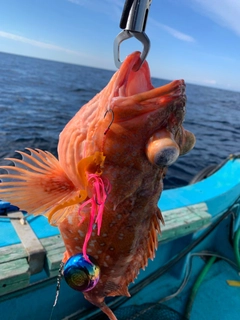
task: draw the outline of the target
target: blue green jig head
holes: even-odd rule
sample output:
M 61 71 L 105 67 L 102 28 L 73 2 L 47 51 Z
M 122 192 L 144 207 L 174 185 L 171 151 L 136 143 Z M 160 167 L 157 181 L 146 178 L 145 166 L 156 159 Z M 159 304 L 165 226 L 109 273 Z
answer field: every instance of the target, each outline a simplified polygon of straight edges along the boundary
M 82 253 L 79 253 L 69 258 L 67 262 L 65 263 L 63 271 L 63 275 L 68 285 L 75 290 L 84 292 L 89 291 L 94 288 L 97 284 L 99 280 L 100 274 L 100 269 L 96 262 L 94 258 L 88 255 L 88 260 L 85 259 Z

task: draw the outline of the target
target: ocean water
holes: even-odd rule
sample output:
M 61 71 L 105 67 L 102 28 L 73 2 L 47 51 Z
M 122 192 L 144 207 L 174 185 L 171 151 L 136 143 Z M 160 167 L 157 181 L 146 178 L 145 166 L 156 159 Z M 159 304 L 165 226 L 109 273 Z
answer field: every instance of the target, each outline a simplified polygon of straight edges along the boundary
M 56 155 L 57 146 L 59 133 L 76 112 L 108 83 L 113 73 L 112 71 L 75 65 L 0 53 L 0 165 L 6 164 L 3 158 L 16 156 L 15 150 L 23 151 L 25 147 L 38 148 L 49 151 Z M 187 185 L 192 178 L 201 170 L 209 165 L 221 163 L 230 153 L 240 153 L 240 93 L 194 85 L 187 84 L 187 110 L 184 127 L 194 133 L 197 140 L 195 148 L 188 154 L 179 158 L 176 163 L 169 167 L 168 173 L 164 181 L 164 189 Z M 154 86 L 159 86 L 168 83 L 169 81 L 154 78 L 152 81 Z

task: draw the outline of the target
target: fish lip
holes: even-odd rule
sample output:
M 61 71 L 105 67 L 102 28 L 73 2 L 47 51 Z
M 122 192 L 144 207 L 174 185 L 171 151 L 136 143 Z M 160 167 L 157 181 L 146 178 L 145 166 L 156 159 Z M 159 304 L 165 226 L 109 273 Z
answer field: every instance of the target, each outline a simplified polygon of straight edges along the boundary
M 164 108 L 170 112 L 178 106 L 183 110 L 186 102 L 185 87 L 185 83 L 183 79 L 173 81 L 167 84 L 155 88 L 151 82 L 151 77 L 149 67 L 146 60 L 138 71 L 134 71 L 133 69 L 140 56 L 140 52 L 134 52 L 126 58 L 113 79 L 114 86 L 110 97 L 109 98 L 108 110 L 111 109 L 114 115 L 114 123 L 118 123 L 135 119 L 140 121 L 139 116 L 144 115 L 145 118 L 158 111 L 162 112 Z M 106 120 L 109 121 L 109 115 Z
M 142 115 L 151 113 L 160 110 L 158 109 L 170 108 L 173 104 L 177 104 L 182 107 L 185 107 L 186 101 L 185 84 L 184 80 L 176 80 L 160 87 L 154 88 L 145 92 L 141 92 L 131 96 L 116 96 L 112 98 L 111 107 L 115 115 L 114 122 L 121 122 L 134 119 Z
M 113 97 L 139 97 L 139 99 L 145 100 L 166 94 L 176 94 L 176 96 L 183 94 L 185 94 L 185 83 L 183 79 L 173 81 L 165 85 L 156 88 L 152 85 L 151 80 L 151 76 L 149 67 L 147 61 L 144 62 L 139 70 L 135 71 L 134 67 L 140 58 L 140 52 L 137 51 L 127 56 L 117 73 L 116 84 L 115 82 Z
M 167 97 L 171 98 L 172 100 L 181 98 L 181 97 L 186 99 L 185 89 L 186 87 L 185 83 L 183 79 L 179 79 L 181 80 L 175 80 L 165 85 L 158 87 L 152 89 L 144 92 L 138 93 L 132 96 L 135 100 L 140 102 L 145 101 L 156 98 Z
M 135 71 L 134 67 L 140 58 L 140 52 L 136 51 L 126 57 L 119 70 L 117 71 L 113 93 L 113 97 L 126 97 L 134 95 L 143 92 L 148 91 L 154 88 L 151 83 L 151 79 L 149 67 L 147 62 L 145 60 L 144 62 L 139 70 Z

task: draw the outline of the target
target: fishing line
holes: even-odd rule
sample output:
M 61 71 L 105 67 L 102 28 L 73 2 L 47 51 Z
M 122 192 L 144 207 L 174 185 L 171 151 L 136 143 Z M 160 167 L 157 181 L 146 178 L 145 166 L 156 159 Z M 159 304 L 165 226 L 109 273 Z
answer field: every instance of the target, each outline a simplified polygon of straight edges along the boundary
M 62 262 L 61 261 L 60 265 L 57 278 L 56 293 L 54 302 L 52 308 L 49 320 L 53 319 L 52 318 L 53 312 L 58 300 L 59 295 L 60 291 L 61 280 L 62 280 L 63 275 L 64 263 Z

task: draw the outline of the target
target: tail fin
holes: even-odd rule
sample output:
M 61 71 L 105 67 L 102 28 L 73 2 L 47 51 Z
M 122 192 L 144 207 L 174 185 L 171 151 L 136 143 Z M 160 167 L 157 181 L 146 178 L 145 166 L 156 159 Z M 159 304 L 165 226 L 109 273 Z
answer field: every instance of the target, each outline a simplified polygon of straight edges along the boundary
M 91 293 L 91 291 L 87 292 L 84 292 L 84 296 L 86 300 L 87 300 L 94 305 L 100 308 L 104 314 L 105 313 L 108 316 L 109 320 L 117 320 L 117 319 L 113 312 L 106 304 L 104 300 L 104 297 L 98 297 L 95 293 L 94 297 Z
M 79 196 L 79 192 L 63 170 L 58 161 L 51 153 L 38 150 L 26 149 L 30 151 L 30 154 L 18 151 L 22 155 L 22 160 L 9 158 L 14 164 L 16 166 L 1 166 L 0 168 L 6 170 L 9 174 L 1 174 L 0 177 L 0 198 L 9 201 L 20 208 L 36 215 L 43 214 L 47 216 L 54 210 L 54 214 L 49 223 L 53 224 L 60 218 L 63 219 L 67 210 L 59 207 L 59 203 L 65 203 L 69 200 Z M 57 205 L 58 209 L 56 211 L 55 209 Z

